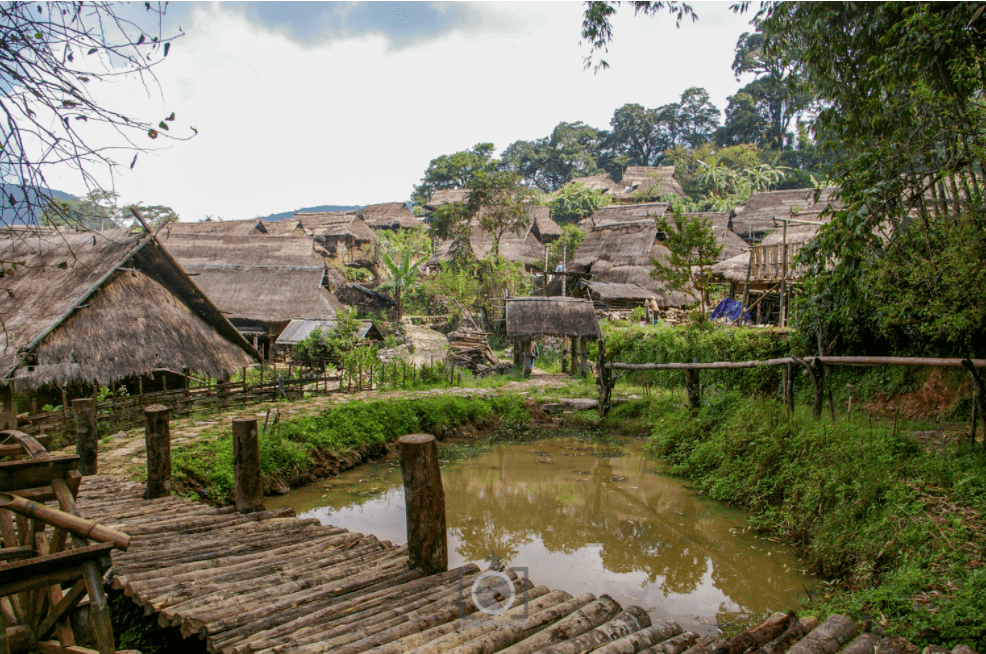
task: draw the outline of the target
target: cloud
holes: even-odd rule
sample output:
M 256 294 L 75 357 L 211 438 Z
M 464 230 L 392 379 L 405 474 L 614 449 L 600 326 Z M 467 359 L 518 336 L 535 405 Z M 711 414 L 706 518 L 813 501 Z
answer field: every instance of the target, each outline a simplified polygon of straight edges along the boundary
M 505 5 L 458 2 L 383 2 L 229 2 L 216 5 L 222 13 L 243 18 L 258 29 L 282 36 L 304 47 L 318 47 L 341 41 L 375 36 L 383 38 L 391 51 L 446 38 L 457 33 L 472 33 L 500 34 L 522 30 L 524 25 L 513 12 L 504 10 Z M 169 14 L 174 7 L 178 11 L 170 20 L 179 20 L 190 7 L 184 5 L 194 3 L 175 3 L 169 6 Z

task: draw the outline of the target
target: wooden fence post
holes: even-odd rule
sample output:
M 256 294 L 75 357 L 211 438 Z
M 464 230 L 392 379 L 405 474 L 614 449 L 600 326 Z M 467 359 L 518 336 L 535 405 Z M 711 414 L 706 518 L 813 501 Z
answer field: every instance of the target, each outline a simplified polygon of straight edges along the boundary
M 97 475 L 98 463 L 98 431 L 95 407 L 95 400 L 91 398 L 81 398 L 72 401 L 76 426 L 76 453 L 80 458 L 78 471 L 82 476 Z
M 448 558 L 445 507 L 445 500 L 437 454 L 437 442 L 434 436 L 427 434 L 411 434 L 400 437 L 399 448 L 405 497 L 409 561 L 412 568 L 418 568 L 428 575 L 448 571 Z
M 684 372 L 684 379 L 686 392 L 691 412 L 694 414 L 698 411 L 701 405 L 700 388 L 700 371 L 697 369 L 686 369 Z M 697 358 L 693 358 L 693 363 L 698 363 Z
M 144 499 L 151 499 L 170 496 L 172 487 L 172 472 L 170 442 L 169 409 L 162 405 L 151 405 L 143 409 L 145 417 L 145 443 L 147 462 L 147 487 L 144 494 Z
M 982 379 L 971 360 L 962 360 L 961 365 L 966 368 L 972 383 L 973 401 L 973 411 L 971 437 L 972 441 L 971 446 L 975 447 L 975 441 L 977 418 L 977 412 L 979 418 L 986 424 L 986 390 Z M 986 433 L 984 433 L 984 450 L 986 450 Z
M 794 410 L 794 396 L 793 392 L 794 382 L 794 368 L 793 363 L 788 363 L 787 368 L 785 396 L 789 414 L 793 416 Z
M 240 513 L 250 513 L 264 510 L 260 471 L 260 461 L 258 431 L 256 418 L 241 418 L 233 418 L 232 425 L 234 444 L 234 494 L 236 511 Z

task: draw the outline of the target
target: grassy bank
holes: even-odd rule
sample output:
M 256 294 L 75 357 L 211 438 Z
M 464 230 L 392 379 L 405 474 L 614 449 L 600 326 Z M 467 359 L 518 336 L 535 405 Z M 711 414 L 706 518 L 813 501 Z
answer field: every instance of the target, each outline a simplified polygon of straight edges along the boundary
M 729 391 L 710 398 L 692 419 L 682 400 L 663 393 L 637 403 L 653 430 L 648 446 L 653 455 L 671 461 L 674 473 L 690 478 L 696 488 L 710 497 L 749 508 L 756 528 L 782 536 L 798 548 L 816 572 L 834 581 L 829 590 L 812 600 L 817 613 L 844 612 L 858 620 L 886 621 L 888 634 L 903 635 L 918 644 L 969 644 L 982 651 L 986 646 L 986 483 L 986 459 L 980 449 L 972 455 L 967 444 L 921 443 L 910 433 L 925 426 L 876 420 L 858 411 L 851 421 L 814 420 L 805 407 L 789 417 L 782 405 L 770 399 L 748 399 Z
M 468 398 L 452 395 L 346 403 L 324 413 L 285 420 L 260 437 L 261 470 L 266 486 L 277 480 L 288 483 L 302 483 L 330 473 L 339 468 L 351 467 L 353 458 L 383 453 L 385 444 L 394 441 L 401 435 L 420 432 L 442 434 L 459 425 L 485 421 L 502 424 L 522 424 L 530 419 L 524 397 L 506 394 L 487 398 Z M 203 438 L 188 447 L 175 446 L 172 453 L 173 475 L 178 488 L 196 493 L 214 503 L 225 504 L 231 502 L 234 484 L 232 432 L 228 427 L 203 434 Z

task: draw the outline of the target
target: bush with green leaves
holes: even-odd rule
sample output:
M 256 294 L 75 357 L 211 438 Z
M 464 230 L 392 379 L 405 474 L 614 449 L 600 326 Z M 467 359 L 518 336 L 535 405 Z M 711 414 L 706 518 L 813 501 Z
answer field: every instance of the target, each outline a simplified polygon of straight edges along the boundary
M 352 354 L 355 349 L 367 349 L 357 347 L 359 340 L 358 335 L 361 325 L 355 308 L 347 307 L 337 312 L 334 327 L 324 332 L 320 328 L 316 328 L 304 339 L 295 344 L 295 358 L 303 365 L 312 367 L 320 365 L 328 359 L 344 361 L 347 357 L 351 358 L 361 356 Z
M 592 214 L 601 207 L 609 205 L 613 201 L 610 196 L 597 189 L 593 189 L 582 183 L 570 183 L 558 190 L 550 203 L 552 219 L 561 225 L 575 223 Z

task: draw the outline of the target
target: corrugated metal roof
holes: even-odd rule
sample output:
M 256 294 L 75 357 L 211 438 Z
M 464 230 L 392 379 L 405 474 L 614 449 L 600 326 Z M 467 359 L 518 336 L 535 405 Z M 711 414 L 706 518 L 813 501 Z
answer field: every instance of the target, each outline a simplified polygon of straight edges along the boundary
M 276 339 L 276 345 L 293 345 L 307 338 L 315 329 L 321 329 L 323 333 L 334 328 L 336 324 L 336 320 L 307 320 L 298 319 L 291 320 L 287 326 Z M 366 338 L 371 331 L 377 331 L 375 327 L 371 321 L 363 321 L 357 336 L 361 339 Z

